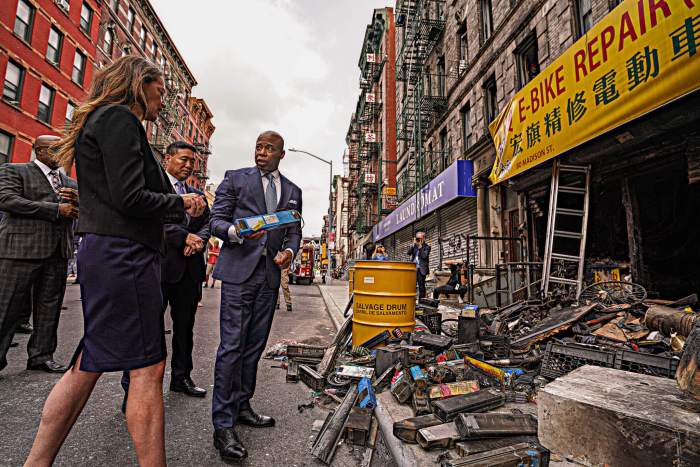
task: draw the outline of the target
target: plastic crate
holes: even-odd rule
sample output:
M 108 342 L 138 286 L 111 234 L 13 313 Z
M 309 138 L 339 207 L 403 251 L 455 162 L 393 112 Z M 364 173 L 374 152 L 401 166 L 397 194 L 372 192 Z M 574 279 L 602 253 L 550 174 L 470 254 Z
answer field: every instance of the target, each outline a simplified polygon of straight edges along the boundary
M 615 353 L 606 351 L 593 349 L 576 345 L 566 345 L 553 342 L 549 342 L 541 365 L 540 375 L 549 379 L 555 379 L 585 365 L 590 365 L 613 368 L 615 363 Z
M 485 359 L 489 360 L 496 359 L 506 359 L 510 357 L 510 339 L 508 336 L 488 335 L 482 335 L 479 339 L 479 345 L 480 349 L 483 354 Z
M 421 320 L 430 331 L 433 334 L 441 335 L 442 331 L 442 313 L 432 313 L 428 314 L 418 315 L 417 318 Z
M 615 368 L 636 373 L 668 378 L 674 378 L 679 361 L 677 358 L 654 355 L 630 351 L 621 350 L 616 352 Z
M 568 345 L 550 342 L 547 346 L 540 371 L 540 375 L 550 379 L 554 379 L 570 372 L 583 365 L 592 365 L 618 369 L 631 372 L 666 378 L 675 378 L 675 373 L 680 361 L 676 358 L 623 350 L 613 351 L 598 350 L 572 344 Z

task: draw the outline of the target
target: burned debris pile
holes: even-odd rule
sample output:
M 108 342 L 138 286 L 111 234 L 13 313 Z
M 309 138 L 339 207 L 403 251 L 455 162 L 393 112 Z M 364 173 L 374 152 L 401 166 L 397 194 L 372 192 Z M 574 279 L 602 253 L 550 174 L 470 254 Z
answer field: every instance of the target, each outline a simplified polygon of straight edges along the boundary
M 582 295 L 578 302 L 524 300 L 498 310 L 480 309 L 472 305 L 449 307 L 435 300 L 421 299 L 416 306 L 417 323 L 413 332 L 385 331 L 363 345 L 351 347 L 351 319 L 344 323 L 329 347 L 319 347 L 289 344 L 286 351 L 288 382 L 301 381 L 314 391 L 315 396 L 337 406 L 330 412 L 313 445 L 313 457 L 330 464 L 339 441 L 366 449 L 370 459 L 376 438 L 377 423 L 372 416 L 380 393 L 391 392 L 391 403 L 409 405 L 415 416 L 393 422 L 393 435 L 404 443 L 415 444 L 426 450 L 444 450 L 438 461 L 444 466 L 509 465 L 518 458 L 523 465 L 549 465 L 549 452 L 537 442 L 537 392 L 551 381 L 585 365 L 591 365 L 668 378 L 675 378 L 687 340 L 697 320 L 697 295 L 673 302 L 634 297 L 626 292 L 639 286 L 623 282 L 608 283 L 594 294 Z

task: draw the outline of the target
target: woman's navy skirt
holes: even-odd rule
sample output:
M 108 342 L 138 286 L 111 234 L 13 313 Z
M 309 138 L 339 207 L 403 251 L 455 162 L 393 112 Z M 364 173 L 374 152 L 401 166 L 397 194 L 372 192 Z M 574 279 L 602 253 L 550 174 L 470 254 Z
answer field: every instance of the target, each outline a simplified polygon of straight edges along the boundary
M 159 252 L 129 239 L 95 234 L 86 234 L 80 246 L 77 258 L 84 319 L 84 335 L 71 361 L 72 367 L 82 350 L 80 369 L 84 371 L 101 372 L 128 370 L 150 366 L 165 359 L 167 354 L 164 331 L 164 319 L 161 286 L 161 256 Z

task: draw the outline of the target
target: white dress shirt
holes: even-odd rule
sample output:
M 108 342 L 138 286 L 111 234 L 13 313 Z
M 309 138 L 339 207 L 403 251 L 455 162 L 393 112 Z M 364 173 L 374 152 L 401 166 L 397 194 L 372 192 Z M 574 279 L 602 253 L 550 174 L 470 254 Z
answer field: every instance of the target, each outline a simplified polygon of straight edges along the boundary
M 168 172 L 166 171 L 167 176 L 172 185 L 175 192 L 176 193 L 178 193 L 178 189 L 177 184 L 179 182 L 181 182 L 173 176 Z M 185 182 L 183 181 L 182 183 L 184 188 L 184 186 Z
M 32 162 L 34 163 L 41 169 L 49 183 L 53 188 L 53 184 L 51 178 L 49 174 L 50 172 L 54 171 L 59 174 L 59 180 L 61 177 L 61 173 L 60 169 L 52 169 L 42 162 L 37 159 L 36 159 Z

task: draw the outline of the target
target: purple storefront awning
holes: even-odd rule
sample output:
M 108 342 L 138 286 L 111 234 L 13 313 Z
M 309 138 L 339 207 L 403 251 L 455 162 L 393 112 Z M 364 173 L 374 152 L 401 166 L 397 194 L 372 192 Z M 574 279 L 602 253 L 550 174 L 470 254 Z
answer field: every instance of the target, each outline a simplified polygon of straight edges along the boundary
M 372 228 L 374 242 L 380 240 L 396 232 L 418 220 L 438 208 L 459 197 L 475 197 L 476 195 L 471 183 L 473 172 L 473 163 L 469 160 L 457 160 L 407 200 L 400 205 L 383 220 Z

